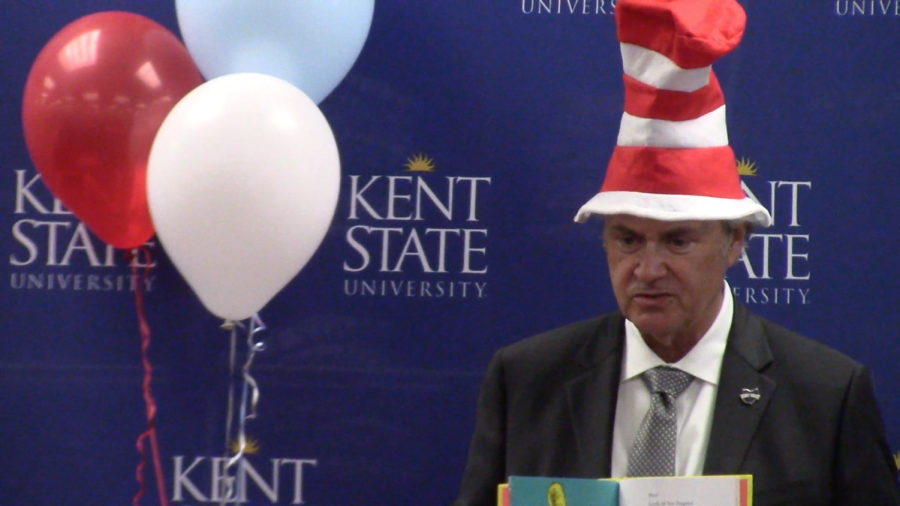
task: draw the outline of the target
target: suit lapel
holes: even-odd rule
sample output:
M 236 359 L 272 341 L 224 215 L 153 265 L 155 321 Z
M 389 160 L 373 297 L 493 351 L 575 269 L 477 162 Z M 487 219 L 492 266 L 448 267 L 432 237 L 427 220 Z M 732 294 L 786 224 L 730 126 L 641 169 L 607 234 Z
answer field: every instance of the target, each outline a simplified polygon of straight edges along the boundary
M 773 360 L 759 322 L 742 306 L 735 301 L 735 313 L 723 362 L 714 411 L 713 420 L 703 474 L 737 474 L 750 443 L 775 391 L 776 382 L 761 372 Z M 741 396 L 745 389 L 758 393 L 759 398 L 753 402 L 745 402 Z
M 578 470 L 583 477 L 609 477 L 611 473 L 611 448 L 618 389 L 620 381 L 621 361 L 624 336 L 624 319 L 617 314 L 607 319 L 581 351 L 576 360 L 586 372 L 566 383 L 566 389 L 569 413 L 577 443 L 579 461 Z

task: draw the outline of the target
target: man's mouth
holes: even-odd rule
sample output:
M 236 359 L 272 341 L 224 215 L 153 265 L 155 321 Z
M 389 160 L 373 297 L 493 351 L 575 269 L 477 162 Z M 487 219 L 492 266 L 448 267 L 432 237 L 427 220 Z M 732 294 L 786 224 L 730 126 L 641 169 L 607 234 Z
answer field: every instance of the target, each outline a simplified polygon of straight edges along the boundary
M 668 299 L 671 295 L 664 292 L 638 292 L 633 295 L 632 299 L 640 304 L 651 305 L 662 303 Z

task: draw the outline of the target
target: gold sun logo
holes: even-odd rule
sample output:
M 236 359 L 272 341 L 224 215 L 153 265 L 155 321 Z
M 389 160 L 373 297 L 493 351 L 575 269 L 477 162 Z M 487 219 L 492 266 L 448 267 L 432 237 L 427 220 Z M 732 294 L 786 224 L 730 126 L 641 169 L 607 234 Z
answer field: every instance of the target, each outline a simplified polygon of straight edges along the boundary
M 737 162 L 737 170 L 740 176 L 757 176 L 757 166 L 756 162 L 751 162 L 749 159 L 741 157 Z
M 258 441 L 256 439 L 248 437 L 245 442 L 244 454 L 254 454 L 258 453 L 260 449 Z M 240 453 L 241 449 L 240 440 L 241 439 L 237 438 L 231 442 L 230 449 L 233 454 Z
M 432 159 L 420 153 L 408 159 L 405 165 L 407 172 L 434 172 L 434 163 Z

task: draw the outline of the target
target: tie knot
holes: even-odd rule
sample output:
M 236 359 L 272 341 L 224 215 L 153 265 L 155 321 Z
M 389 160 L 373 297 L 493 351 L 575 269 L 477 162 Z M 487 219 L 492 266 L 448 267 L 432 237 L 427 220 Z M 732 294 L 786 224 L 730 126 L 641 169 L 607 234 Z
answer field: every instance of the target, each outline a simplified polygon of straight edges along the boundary
M 643 375 L 644 380 L 653 393 L 661 392 L 676 398 L 682 393 L 693 380 L 693 376 L 681 370 L 668 366 L 659 366 L 645 372 Z

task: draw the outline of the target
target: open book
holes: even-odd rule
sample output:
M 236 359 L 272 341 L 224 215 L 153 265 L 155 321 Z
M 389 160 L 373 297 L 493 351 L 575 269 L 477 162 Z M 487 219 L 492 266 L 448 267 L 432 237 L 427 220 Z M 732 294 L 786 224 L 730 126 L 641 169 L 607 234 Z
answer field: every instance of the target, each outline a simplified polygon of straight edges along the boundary
M 499 485 L 498 493 L 498 506 L 752 506 L 752 476 L 746 475 L 724 476 L 658 477 L 611 479 L 596 479 L 527 477 L 511 476 L 508 484 Z

